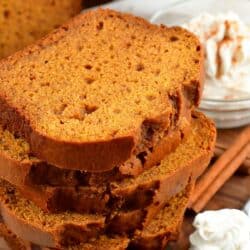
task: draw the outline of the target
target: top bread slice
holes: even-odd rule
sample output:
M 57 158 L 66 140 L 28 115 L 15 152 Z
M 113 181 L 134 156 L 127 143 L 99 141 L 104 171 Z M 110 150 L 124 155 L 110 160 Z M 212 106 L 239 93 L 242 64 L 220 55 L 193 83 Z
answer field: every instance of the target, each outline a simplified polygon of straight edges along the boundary
M 60 25 L 76 14 L 80 13 L 82 6 L 82 0 L 35 0 L 0 0 L 0 28 L 1 32 L 0 41 L 0 58 L 5 57 L 30 44 L 36 40 L 42 37 L 52 30 Z
M 63 168 L 69 168 L 95 172 L 99 172 L 109 170 L 129 159 L 132 154 L 136 155 L 145 148 L 151 147 L 171 128 L 176 126 L 184 109 L 190 109 L 198 104 L 200 97 L 202 78 L 202 55 L 201 46 L 197 38 L 186 30 L 176 27 L 170 28 L 153 25 L 140 18 L 110 10 L 97 10 L 80 15 L 35 44 L 5 59 L 0 62 L 0 121 L 2 125 L 18 136 L 22 136 L 29 142 L 32 152 L 39 158 L 53 165 Z

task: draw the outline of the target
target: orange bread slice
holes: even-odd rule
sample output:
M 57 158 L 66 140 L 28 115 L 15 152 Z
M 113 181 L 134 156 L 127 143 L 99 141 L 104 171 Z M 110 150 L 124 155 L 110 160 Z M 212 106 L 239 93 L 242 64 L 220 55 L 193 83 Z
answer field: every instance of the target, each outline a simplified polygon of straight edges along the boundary
M 95 238 L 97 239 L 104 233 L 101 229 L 102 224 L 101 220 L 97 217 L 71 213 L 53 214 L 45 214 L 29 201 L 23 198 L 16 189 L 5 181 L 0 181 L 0 197 L 1 211 L 4 222 L 11 231 L 19 237 L 23 239 L 42 246 L 51 247 L 57 247 L 61 249 L 65 246 L 74 244 L 74 245 L 91 242 L 91 239 Z M 139 249 L 143 246 L 146 250 L 150 245 L 155 247 L 150 249 L 161 249 L 169 239 L 174 239 L 176 236 L 185 211 L 192 184 L 171 200 L 145 228 L 141 230 L 138 229 L 133 235 L 129 236 L 129 246 Z M 79 249 L 85 249 L 84 247 Z
M 36 0 L 34 5 L 34 0 L 0 0 L 0 28 L 1 32 L 0 41 L 0 58 L 7 56 L 28 45 L 47 34 L 49 32 L 60 25 L 71 17 L 77 14 L 81 11 L 81 0 Z
M 158 163 L 168 154 L 172 152 L 188 135 L 190 131 L 190 128 L 191 114 L 181 119 L 178 126 L 173 131 L 169 131 L 162 139 L 158 141 L 154 148 L 149 148 L 141 154 L 140 159 L 131 158 L 124 164 L 109 171 L 98 173 L 91 173 L 83 171 L 58 168 L 40 160 L 33 156 L 28 143 L 24 139 L 17 137 L 1 126 L 0 127 L 0 177 L 7 180 L 13 184 L 19 186 L 32 185 L 67 186 L 91 186 L 96 185 L 117 179 L 118 180 L 128 176 L 136 176 Z
M 31 250 L 31 244 L 27 243 L 29 242 L 24 242 L 24 241 L 20 239 L 9 230 L 4 224 L 5 223 L 0 222 L 0 249 L 3 250 Z
M 211 158 L 215 142 L 216 131 L 213 123 L 200 113 L 194 111 L 189 135 L 187 139 L 178 146 L 176 150 L 168 155 L 157 165 L 145 171 L 136 177 L 131 177 L 123 178 L 118 181 L 113 181 L 107 177 L 106 179 L 101 178 L 84 185 L 74 187 L 43 185 L 37 185 L 26 183 L 25 178 L 20 181 L 19 174 L 22 170 L 16 166 L 12 167 L 11 157 L 9 144 L 9 140 L 5 140 L 5 144 L 0 144 L 4 149 L 4 145 L 8 147 L 9 151 L 3 151 L 0 158 L 0 177 L 7 180 L 18 187 L 22 192 L 24 196 L 33 201 L 40 207 L 46 211 L 55 212 L 67 210 L 80 212 L 109 214 L 111 210 L 126 211 L 133 211 L 125 215 L 124 213 L 113 214 L 110 223 L 111 230 L 116 230 L 117 226 L 121 227 L 124 222 L 124 218 L 134 216 L 139 219 L 132 221 L 140 223 L 152 210 L 157 212 L 155 204 L 163 204 L 174 195 L 186 186 L 190 178 L 196 179 L 206 168 Z M 26 171 L 25 165 L 20 165 L 24 167 L 23 171 Z M 140 211 L 143 207 L 147 211 Z M 11 166 L 9 171 L 8 166 Z
M 129 238 L 122 237 L 110 238 L 107 236 L 102 236 L 97 239 L 94 239 L 88 243 L 78 245 L 65 248 L 65 250 L 104 250 L 108 249 L 117 250 L 162 250 L 166 249 L 167 243 L 177 239 L 183 219 L 184 213 L 188 203 L 189 198 L 192 192 L 193 184 L 190 184 L 185 190 L 181 192 L 170 200 L 166 207 L 161 210 L 154 220 L 153 220 L 142 230 L 138 230 Z
M 181 28 L 170 28 L 153 25 L 140 18 L 110 10 L 96 10 L 80 15 L 35 44 L 5 59 L 0 62 L 0 122 L 16 135 L 24 137 L 30 145 L 32 152 L 40 159 L 62 168 L 69 168 L 94 172 L 106 171 L 122 164 L 133 155 L 138 157 L 145 148 L 150 148 L 172 128 L 176 127 L 183 111 L 197 105 L 200 99 L 203 72 L 202 67 L 203 63 L 201 47 L 198 39 L 192 34 Z

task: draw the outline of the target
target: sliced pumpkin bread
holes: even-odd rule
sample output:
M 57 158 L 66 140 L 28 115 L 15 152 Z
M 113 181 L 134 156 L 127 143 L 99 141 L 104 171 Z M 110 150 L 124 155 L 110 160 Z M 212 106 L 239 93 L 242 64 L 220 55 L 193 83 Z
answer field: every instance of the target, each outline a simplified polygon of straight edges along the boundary
M 21 238 L 39 245 L 47 247 L 57 247 L 61 249 L 66 246 L 72 245 L 78 245 L 82 243 L 91 243 L 94 238 L 98 239 L 103 233 L 103 222 L 100 217 L 73 213 L 49 214 L 44 213 L 31 202 L 23 198 L 19 192 L 12 186 L 5 181 L 0 181 L 0 197 L 1 211 L 4 222 L 11 231 Z M 123 237 L 128 237 L 129 241 L 128 249 L 162 249 L 166 244 L 168 240 L 173 239 L 177 236 L 180 224 L 182 220 L 184 212 L 186 208 L 192 184 L 186 186 L 186 191 L 181 192 L 171 200 L 145 228 L 136 230 L 134 234 L 129 236 L 125 234 Z M 84 247 L 79 249 L 85 249 Z
M 203 55 L 201 46 L 198 39 L 194 35 L 179 27 L 168 28 L 151 24 L 140 18 L 110 10 L 98 10 L 87 12 L 76 17 L 41 40 L 21 51 L 5 59 L 0 62 L 0 123 L 16 135 L 24 137 L 30 145 L 32 151 L 38 158 L 58 167 L 97 172 L 109 170 L 142 152 L 147 148 L 151 147 L 170 130 L 176 127 L 184 109 L 190 109 L 198 104 L 201 95 L 203 71 Z
M 125 177 L 117 181 L 112 181 L 108 178 L 106 179 L 100 178 L 87 184 L 83 182 L 75 187 L 27 184 L 25 178 L 19 178 L 19 173 L 22 173 L 22 167 L 24 166 L 23 172 L 26 172 L 25 164 L 19 166 L 12 163 L 10 159 L 15 160 L 10 154 L 11 148 L 8 147 L 9 151 L 3 151 L 0 155 L 0 177 L 5 179 L 19 188 L 22 192 L 24 196 L 33 201 L 44 210 L 54 212 L 68 210 L 80 212 L 95 213 L 100 213 L 111 216 L 112 221 L 110 223 L 115 231 L 115 221 L 121 228 L 121 223 L 125 220 L 126 216 L 138 218 L 132 222 L 139 222 L 150 214 L 150 211 L 157 211 L 155 204 L 163 204 L 187 185 L 190 178 L 196 179 L 206 168 L 211 158 L 215 142 L 216 131 L 213 123 L 202 114 L 194 111 L 190 129 L 190 133 L 187 139 L 177 147 L 177 149 L 168 155 L 157 165 L 145 171 L 136 177 Z M 1 148 L 5 145 L 11 145 L 7 139 Z M 119 212 L 111 215 L 109 214 L 111 210 Z M 128 213 L 120 213 L 120 211 L 127 211 Z
M 111 195 L 106 205 L 105 216 L 96 216 L 90 217 L 90 222 L 96 224 L 93 218 L 98 219 L 98 223 L 100 230 L 110 233 L 119 233 L 124 232 L 129 233 L 133 232 L 138 228 L 145 227 L 160 210 L 161 208 L 165 206 L 169 199 L 179 192 L 191 181 L 195 180 L 205 169 L 211 157 L 215 139 L 215 129 L 212 122 L 199 113 L 195 113 L 196 115 L 193 121 L 191 136 L 171 154 L 163 160 L 161 164 L 146 171 L 145 172 L 155 169 L 146 179 L 146 175 L 139 183 L 138 179 L 145 173 L 143 173 L 133 180 L 137 183 L 137 188 L 134 184 L 126 185 L 127 180 L 120 182 L 121 187 L 118 193 L 117 185 L 114 190 L 102 193 L 104 195 Z M 51 202 L 55 204 L 54 208 L 61 208 L 83 212 L 86 206 L 93 212 L 91 206 L 98 206 L 94 203 L 101 204 L 99 200 L 105 201 L 106 197 L 94 197 L 91 203 L 89 198 L 84 204 L 84 197 L 86 197 L 86 189 L 79 192 L 79 189 L 73 190 L 74 195 L 70 198 L 67 198 L 67 189 L 61 189 L 62 199 L 52 199 Z M 44 195 L 43 191 L 39 192 L 36 191 L 30 194 L 31 187 L 27 187 L 22 190 L 22 195 L 26 195 L 29 199 L 35 201 L 39 206 L 44 208 Z M 84 226 L 80 225 L 79 228 L 83 229 L 87 226 L 83 223 Z M 117 191 L 114 195 L 111 192 Z
M 20 239 L 15 235 L 5 226 L 3 222 L 0 222 L 0 249 L 3 250 L 31 250 L 31 244 Z
M 64 22 L 80 12 L 82 8 L 81 4 L 82 0 L 36 0 L 34 5 L 34 0 L 0 0 L 0 28 L 1 32 L 0 41 L 0 58 L 3 58 L 32 43 L 45 35 L 55 28 L 64 23 Z
M 176 128 L 166 134 L 162 139 L 158 141 L 154 148 L 149 148 L 145 151 L 141 152 L 138 158 L 133 157 L 123 164 L 109 171 L 98 173 L 91 173 L 84 171 L 65 169 L 58 168 L 40 160 L 38 158 L 34 157 L 30 149 L 30 145 L 23 139 L 11 133 L 0 125 L 0 176 L 13 184 L 18 186 L 31 185 L 67 186 L 95 186 L 99 183 L 116 180 L 119 180 L 127 176 L 137 176 L 142 172 L 160 162 L 165 156 L 173 151 L 188 135 L 190 131 L 191 113 L 182 118 Z

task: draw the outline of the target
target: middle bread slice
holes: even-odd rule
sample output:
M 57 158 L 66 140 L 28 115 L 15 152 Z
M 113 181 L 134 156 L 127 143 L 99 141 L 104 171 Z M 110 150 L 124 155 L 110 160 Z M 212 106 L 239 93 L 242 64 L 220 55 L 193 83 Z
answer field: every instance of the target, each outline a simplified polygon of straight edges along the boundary
M 124 233 L 120 236 L 106 232 L 104 222 L 102 216 L 71 213 L 46 214 L 28 200 L 23 198 L 19 191 L 5 181 L 0 180 L 0 205 L 2 218 L 6 226 L 15 234 L 20 238 L 38 245 L 42 246 L 68 250 L 72 249 L 77 250 L 94 250 L 107 249 L 108 245 L 114 249 L 113 243 L 118 244 L 113 241 L 120 238 L 120 244 L 117 250 L 134 249 L 152 250 L 155 249 L 165 249 L 167 242 L 171 240 L 175 240 L 178 235 L 183 218 L 184 213 L 193 188 L 194 183 L 190 182 L 183 190 L 174 197 L 161 209 L 157 215 L 148 225 L 143 228 L 138 228 L 135 232 L 128 234 Z
M 98 223 L 105 224 L 105 229 L 112 233 L 127 232 L 133 231 L 137 228 L 146 225 L 167 202 L 172 197 L 184 188 L 189 183 L 190 179 L 194 180 L 204 171 L 211 157 L 215 141 L 216 131 L 212 122 L 199 112 L 194 112 L 192 116 L 191 129 L 190 134 L 186 140 L 178 146 L 176 150 L 167 156 L 157 165 L 145 171 L 137 177 L 131 177 L 125 178 L 119 181 L 108 181 L 97 186 L 63 187 L 56 187 L 45 185 L 32 185 L 18 186 L 22 194 L 36 203 L 37 205 L 45 210 L 50 210 L 52 205 L 54 209 L 61 210 L 74 210 L 80 212 L 85 212 L 87 206 L 90 211 L 94 206 L 98 207 L 101 203 L 105 204 L 102 211 L 103 219 Z M 14 184 L 13 179 L 7 178 L 2 173 L 1 177 Z M 95 195 L 96 191 L 100 196 Z

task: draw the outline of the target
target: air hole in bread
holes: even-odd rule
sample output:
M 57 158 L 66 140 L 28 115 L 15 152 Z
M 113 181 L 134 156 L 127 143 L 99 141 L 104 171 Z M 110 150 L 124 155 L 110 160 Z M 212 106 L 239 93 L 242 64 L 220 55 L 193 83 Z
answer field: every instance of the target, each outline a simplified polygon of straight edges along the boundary
M 147 99 L 150 101 L 155 100 L 157 98 L 153 95 L 147 95 Z
M 37 78 L 33 75 L 30 75 L 29 79 L 32 81 L 36 79 Z
M 97 26 L 97 30 L 102 30 L 104 26 L 104 24 L 101 20 L 101 22 L 99 22 Z
M 98 108 L 97 106 L 85 104 L 84 109 L 86 113 L 86 114 L 90 114 L 96 111 Z
M 85 100 L 87 98 L 86 94 L 83 94 L 79 96 L 80 101 L 81 100 Z
M 8 19 L 6 18 L 9 18 L 10 14 L 10 11 L 8 10 L 6 10 L 3 12 L 4 18 Z
M 160 128 L 160 124 L 157 123 L 152 121 L 146 120 L 142 123 L 141 130 L 142 144 L 148 147 L 150 147 L 154 138 L 155 132 L 159 130 Z
M 86 78 L 85 79 L 85 83 L 88 84 L 92 84 L 95 80 L 95 79 L 88 77 Z
M 135 157 L 137 158 L 141 161 L 142 165 L 144 165 L 146 161 L 147 153 L 146 151 L 140 153 Z
M 50 83 L 48 82 L 43 82 L 45 83 L 41 83 L 41 87 L 49 87 L 50 85 Z
M 168 203 L 164 206 L 166 207 L 170 207 L 170 204 Z
M 159 206 L 160 202 L 158 201 L 154 203 L 154 206 Z
M 48 62 L 48 60 L 45 60 L 44 63 L 47 64 Z
M 175 36 L 171 36 L 170 39 L 171 42 L 174 42 L 179 40 L 179 38 Z
M 79 52 L 83 50 L 83 46 L 78 46 L 78 48 L 77 48 Z
M 85 69 L 90 70 L 92 69 L 92 66 L 90 64 L 86 64 L 85 66 L 84 64 Z
M 64 111 L 67 107 L 69 105 L 65 104 L 61 104 L 58 108 L 54 110 L 54 113 L 57 115 L 62 115 Z
M 196 47 L 196 51 L 200 51 L 201 49 L 200 45 Z
M 160 72 L 161 72 L 160 69 L 157 69 L 155 72 L 155 76 L 159 76 Z
M 121 113 L 121 110 L 116 108 L 116 109 L 113 110 L 114 113 L 117 114 Z
M 185 136 L 183 132 L 181 130 L 181 140 L 183 140 Z
M 136 70 L 139 71 L 143 71 L 144 69 L 144 65 L 140 63 L 136 65 Z
M 131 47 L 131 43 L 127 42 L 129 43 L 126 43 L 125 47 L 126 45 L 126 48 L 130 48 Z
M 194 59 L 194 63 L 197 64 L 199 63 L 199 60 L 198 59 Z
M 194 113 L 191 114 L 191 115 L 193 119 L 198 119 L 198 116 Z
M 68 31 L 69 28 L 67 26 L 63 26 L 61 27 L 64 31 Z

